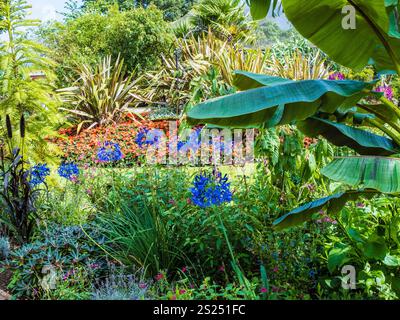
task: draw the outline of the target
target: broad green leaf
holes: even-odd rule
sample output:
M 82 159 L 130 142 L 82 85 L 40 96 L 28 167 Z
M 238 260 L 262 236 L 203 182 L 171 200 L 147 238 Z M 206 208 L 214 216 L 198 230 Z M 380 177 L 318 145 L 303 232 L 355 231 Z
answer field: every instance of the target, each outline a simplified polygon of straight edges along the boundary
M 385 0 L 313 0 L 282 0 L 286 16 L 299 32 L 331 57 L 335 61 L 347 67 L 358 70 L 366 66 L 372 59 L 376 64 L 378 71 L 385 70 L 396 70 L 397 66 L 393 63 L 391 56 L 400 62 L 400 41 L 393 36 L 393 28 L 385 4 Z M 344 29 L 342 22 L 346 20 L 346 14 L 341 11 L 350 4 L 355 9 L 356 24 L 354 29 Z
M 279 125 L 288 124 L 294 121 L 307 119 L 320 111 L 323 112 L 332 113 L 339 109 L 344 110 L 353 107 L 359 100 L 367 95 L 374 83 L 367 83 L 356 81 L 305 80 L 284 83 L 261 87 L 210 100 L 193 107 L 187 114 L 189 124 L 195 125 L 200 124 L 210 124 L 235 127 L 259 127 L 275 117 L 279 113 L 279 119 L 275 119 L 273 125 Z
M 382 104 L 371 105 L 369 104 L 362 104 L 361 107 L 363 109 L 378 116 L 387 122 L 390 121 L 394 121 L 397 123 L 399 123 L 398 115 L 391 109 L 386 106 Z
M 295 226 L 307 221 L 311 220 L 313 215 L 319 212 L 325 208 L 327 209 L 327 214 L 333 215 L 339 212 L 344 205 L 349 201 L 356 201 L 360 197 L 364 196 L 366 197 L 370 197 L 377 193 L 372 190 L 353 190 L 340 193 L 313 201 L 297 208 L 276 220 L 273 224 L 275 228 L 279 230 Z
M 272 76 L 261 74 L 254 73 L 238 70 L 234 71 L 234 84 L 238 89 L 242 91 L 261 87 L 268 86 L 272 86 L 287 83 L 293 82 L 293 80 Z
M 400 266 L 400 256 L 395 256 L 388 254 L 387 254 L 384 259 L 383 262 L 385 265 L 393 267 L 397 267 Z
M 385 259 L 386 256 L 388 252 L 388 249 L 383 238 L 378 238 L 367 242 L 364 244 L 364 248 L 363 252 L 365 256 L 371 259 L 381 260 Z
M 251 15 L 254 20 L 258 20 L 263 19 L 267 15 L 272 1 L 270 0 L 249 0 L 250 2 L 250 9 Z
M 347 231 L 348 234 L 350 238 L 356 241 L 357 242 L 364 243 L 364 240 L 363 240 L 361 235 L 357 230 L 353 228 L 349 228 Z
M 392 140 L 382 136 L 377 135 L 367 131 L 351 127 L 346 125 L 315 117 L 312 117 L 297 123 L 298 128 L 305 134 L 311 137 L 315 137 L 320 135 L 332 143 L 337 146 L 346 146 L 351 148 L 361 155 L 371 155 L 388 156 L 396 154 L 400 152 L 400 149 Z
M 281 10 L 281 1 L 279 0 L 247 0 L 248 5 L 250 6 L 250 10 L 252 18 L 255 20 L 259 20 L 265 18 L 270 10 L 271 10 L 271 12 L 274 17 L 278 15 L 280 15 L 279 14 Z
M 364 188 L 377 190 L 377 191 L 385 193 L 400 193 L 400 159 L 396 158 L 365 156 L 362 157 L 353 157 L 337 158 L 320 171 L 321 173 L 332 180 L 344 183 L 353 186 L 360 186 Z
M 400 4 L 398 0 L 385 0 L 385 6 L 386 6 L 389 17 L 390 25 L 389 36 L 394 37 L 400 38 L 399 26 L 399 22 L 398 15 L 400 11 Z
M 339 268 L 349 261 L 351 260 L 351 254 L 353 253 L 353 249 L 349 246 L 348 246 L 341 244 L 341 245 L 330 250 L 329 254 L 328 255 L 328 269 L 331 273 L 332 272 Z

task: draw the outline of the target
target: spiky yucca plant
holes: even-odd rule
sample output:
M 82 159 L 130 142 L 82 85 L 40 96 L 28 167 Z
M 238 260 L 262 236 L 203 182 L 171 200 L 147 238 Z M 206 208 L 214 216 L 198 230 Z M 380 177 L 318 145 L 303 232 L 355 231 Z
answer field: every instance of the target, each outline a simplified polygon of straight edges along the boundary
M 260 49 L 248 49 L 238 43 L 234 45 L 230 42 L 221 40 L 210 30 L 199 37 L 193 35 L 185 39 L 178 39 L 176 43 L 178 49 L 175 54 L 167 57 L 163 57 L 163 67 L 159 72 L 148 72 L 144 78 L 148 81 L 146 99 L 156 104 L 162 105 L 166 104 L 169 107 L 178 107 L 186 104 L 192 97 L 192 88 L 191 83 L 193 80 L 205 75 L 209 72 L 211 67 L 215 67 L 221 78 L 227 85 L 232 86 L 234 81 L 232 72 L 238 69 L 256 73 L 265 71 L 265 67 L 267 64 L 269 53 L 264 52 Z
M 281 59 L 273 56 L 272 61 L 268 68 L 269 74 L 280 77 L 295 80 L 304 80 L 323 79 L 327 77 L 332 69 L 332 63 L 327 61 L 327 60 L 320 51 L 316 50 L 311 54 L 306 57 L 299 50 L 287 54 Z
M 101 61 L 97 66 L 93 67 L 87 64 L 80 65 L 75 69 L 79 77 L 72 87 L 65 88 L 58 91 L 67 107 L 60 109 L 72 114 L 74 118 L 78 120 L 78 133 L 84 125 L 89 128 L 106 125 L 119 121 L 126 112 L 132 111 L 131 107 L 146 100 L 138 94 L 138 84 L 141 78 L 133 79 L 133 75 L 127 76 L 124 69 L 124 61 L 118 57 L 114 64 L 110 55 Z

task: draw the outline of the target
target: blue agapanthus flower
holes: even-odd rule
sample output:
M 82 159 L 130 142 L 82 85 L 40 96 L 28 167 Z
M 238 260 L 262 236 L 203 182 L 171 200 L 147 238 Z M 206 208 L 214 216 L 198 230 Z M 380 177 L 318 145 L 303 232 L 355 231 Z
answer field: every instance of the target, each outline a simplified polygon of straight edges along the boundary
M 190 188 L 192 195 L 191 199 L 194 204 L 202 208 L 205 208 L 213 206 L 218 206 L 224 203 L 232 201 L 232 193 L 230 190 L 230 184 L 227 175 L 223 176 L 218 172 L 214 174 L 200 174 L 195 177 L 192 188 Z
M 135 143 L 141 148 L 146 145 L 153 145 L 158 143 L 159 141 L 159 136 L 152 133 L 148 128 L 144 127 L 143 127 L 139 129 L 135 138 Z
M 45 182 L 46 177 L 50 175 L 50 170 L 47 165 L 48 164 L 40 164 L 33 166 L 30 171 L 30 185 L 34 187 L 41 184 Z
M 123 154 L 120 147 L 118 143 L 114 143 L 109 141 L 104 143 L 103 147 L 100 147 L 98 151 L 98 160 L 101 162 L 115 162 L 120 160 L 123 158 Z
M 58 174 L 62 177 L 67 179 L 71 181 L 75 179 L 76 179 L 79 174 L 79 168 L 75 163 L 69 162 L 62 162 L 58 169 Z

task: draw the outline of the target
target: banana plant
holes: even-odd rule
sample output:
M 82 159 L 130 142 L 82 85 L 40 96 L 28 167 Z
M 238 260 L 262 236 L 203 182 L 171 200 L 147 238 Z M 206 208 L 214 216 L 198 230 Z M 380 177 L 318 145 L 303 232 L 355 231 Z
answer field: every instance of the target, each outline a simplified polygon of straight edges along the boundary
M 310 219 L 322 209 L 326 209 L 328 214 L 337 214 L 348 201 L 354 201 L 361 197 L 370 197 L 382 193 L 397 196 L 400 192 L 400 160 L 397 156 L 400 152 L 400 109 L 382 93 L 375 90 L 380 73 L 400 74 L 400 42 L 399 21 L 400 3 L 396 0 L 283 0 L 279 1 L 249 0 L 254 18 L 259 19 L 266 15 L 268 11 L 279 11 L 281 5 L 287 17 L 298 31 L 322 50 L 335 61 L 349 68 L 359 70 L 372 63 L 377 72 L 376 80 L 369 82 L 345 80 L 309 80 L 297 81 L 261 74 L 257 74 L 240 71 L 235 71 L 235 84 L 240 91 L 234 94 L 210 100 L 193 107 L 187 114 L 188 122 L 193 125 L 204 124 L 235 128 L 266 128 L 288 124 L 296 124 L 299 130 L 311 137 L 322 137 L 339 147 L 345 146 L 354 150 L 358 155 L 353 157 L 338 158 L 322 170 L 322 174 L 331 179 L 349 186 L 347 191 L 329 196 L 304 205 L 280 217 L 274 224 L 277 229 L 281 229 L 294 226 Z M 350 5 L 354 9 L 355 29 L 343 29 L 343 8 Z

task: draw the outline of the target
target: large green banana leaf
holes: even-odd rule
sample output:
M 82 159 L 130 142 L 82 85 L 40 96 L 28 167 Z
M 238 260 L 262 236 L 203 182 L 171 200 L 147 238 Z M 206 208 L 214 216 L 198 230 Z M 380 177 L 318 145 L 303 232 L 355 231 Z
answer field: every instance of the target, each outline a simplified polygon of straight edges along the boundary
M 273 16 L 277 16 L 282 9 L 281 6 L 281 1 L 279 0 L 246 0 L 249 6 L 250 6 L 250 10 L 252 17 L 254 20 L 258 20 L 263 18 L 267 15 L 270 10 Z
M 388 12 L 390 23 L 390 25 L 389 36 L 393 37 L 400 38 L 400 29 L 398 15 L 400 12 L 400 2 L 397 0 L 386 0 L 385 3 Z
M 279 230 L 295 226 L 304 222 L 312 219 L 313 215 L 317 213 L 326 208 L 326 214 L 333 215 L 339 212 L 342 207 L 349 201 L 355 201 L 361 197 L 370 197 L 376 194 L 377 192 L 373 190 L 351 190 L 316 200 L 299 207 L 277 219 L 273 224 L 275 228 Z
M 286 0 L 282 0 L 285 15 L 299 32 L 331 57 L 336 62 L 353 69 L 361 69 L 371 62 L 375 62 L 378 71 L 389 70 L 398 70 L 400 59 L 400 41 L 394 27 L 393 8 L 390 4 L 391 0 Z M 344 29 L 341 22 L 345 17 L 341 10 L 348 5 L 352 5 L 356 10 L 356 29 Z M 393 61 L 397 61 L 397 65 Z
M 238 70 L 234 70 L 234 84 L 239 90 L 243 91 L 256 88 L 267 86 L 271 86 L 288 83 L 295 81 L 289 79 L 272 76 L 244 71 Z
M 200 124 L 211 124 L 224 127 L 258 127 L 266 124 L 270 126 L 288 124 L 294 121 L 307 119 L 319 112 L 332 113 L 339 109 L 344 110 L 352 107 L 372 89 L 374 82 L 368 83 L 356 81 L 305 80 L 284 82 L 280 80 L 279 84 L 261 87 L 206 101 L 192 108 L 187 114 L 189 124 L 195 125 Z
M 400 158 L 394 158 L 366 156 L 360 157 L 350 157 L 338 158 L 321 170 L 322 174 L 331 179 L 338 182 L 342 182 L 351 186 L 360 186 L 364 188 L 373 189 L 385 193 L 389 193 L 393 194 L 400 193 Z
M 361 129 L 351 127 L 344 124 L 334 122 L 316 117 L 312 117 L 303 121 L 297 122 L 297 127 L 308 136 L 313 137 L 320 135 L 332 143 L 337 146 L 346 146 L 351 148 L 361 155 L 369 155 L 388 156 L 396 154 L 400 152 L 400 148 L 392 140 Z

